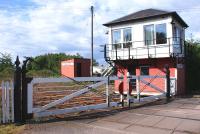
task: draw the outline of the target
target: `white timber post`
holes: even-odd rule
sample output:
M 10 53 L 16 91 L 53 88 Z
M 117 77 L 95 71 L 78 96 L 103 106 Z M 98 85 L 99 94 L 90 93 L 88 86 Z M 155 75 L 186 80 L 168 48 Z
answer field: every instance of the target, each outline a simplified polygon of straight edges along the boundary
M 136 86 L 137 94 L 137 98 L 140 102 L 140 76 L 137 76 L 136 79 Z
M 6 119 L 5 114 L 5 88 L 4 81 L 2 81 L 2 114 L 3 118 L 2 116 L 2 122 L 5 123 L 5 117 Z
M 9 89 L 10 91 L 9 86 L 10 86 L 8 80 L 5 84 L 7 85 L 5 85 L 6 87 L 6 122 L 9 122 L 10 120 L 10 98 Z
M 12 111 L 11 116 L 12 122 L 14 122 L 14 85 L 12 80 L 10 85 L 11 93 L 11 113 Z
M 109 89 L 110 81 L 110 77 L 108 75 L 107 77 L 106 90 L 106 102 L 108 107 L 110 107 L 110 98 Z
M 130 90 L 129 86 L 130 80 L 130 75 L 128 71 L 127 74 L 127 103 L 129 108 L 130 106 Z
M 3 82 L 2 80 L 1 87 L 1 102 L 0 115 L 0 124 L 3 120 Z
M 28 90 L 27 88 L 28 92 L 27 90 L 28 94 L 28 100 L 27 98 L 28 102 L 28 108 L 27 112 L 30 114 L 34 113 L 33 112 L 33 83 L 32 82 L 28 84 Z
M 164 80 L 165 84 L 164 82 L 165 86 L 165 93 L 167 93 L 167 77 L 165 77 Z

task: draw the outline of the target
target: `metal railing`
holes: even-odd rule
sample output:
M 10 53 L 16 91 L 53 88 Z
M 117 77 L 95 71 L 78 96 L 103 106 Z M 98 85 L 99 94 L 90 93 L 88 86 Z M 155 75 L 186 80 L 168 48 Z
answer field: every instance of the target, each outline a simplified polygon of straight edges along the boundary
M 124 42 L 112 44 L 106 44 L 104 47 L 104 56 L 106 60 L 112 60 L 131 59 L 136 59 L 149 58 L 153 58 L 168 57 L 176 55 L 183 54 L 184 44 L 184 40 L 183 40 L 179 37 L 170 37 L 172 38 L 167 38 L 160 40 L 155 40 L 157 39 L 152 40 L 140 41 L 136 41 Z M 157 43 L 163 43 L 161 44 L 155 44 Z

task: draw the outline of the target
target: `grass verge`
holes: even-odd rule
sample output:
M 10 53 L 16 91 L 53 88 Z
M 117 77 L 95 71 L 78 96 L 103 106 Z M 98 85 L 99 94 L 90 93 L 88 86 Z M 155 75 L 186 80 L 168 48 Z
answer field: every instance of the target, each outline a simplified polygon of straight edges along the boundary
M 4 125 L 0 125 L 0 134 L 19 134 L 24 130 L 25 126 L 26 125 L 22 125 L 18 126 L 14 124 L 8 124 Z

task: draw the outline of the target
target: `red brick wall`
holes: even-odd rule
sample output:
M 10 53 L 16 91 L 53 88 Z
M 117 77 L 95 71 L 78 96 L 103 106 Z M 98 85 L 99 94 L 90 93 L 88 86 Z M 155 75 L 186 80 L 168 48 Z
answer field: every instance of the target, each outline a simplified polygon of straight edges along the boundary
M 61 75 L 64 76 L 71 77 L 71 78 L 75 77 L 74 74 L 74 59 L 69 60 L 63 61 L 61 63 Z

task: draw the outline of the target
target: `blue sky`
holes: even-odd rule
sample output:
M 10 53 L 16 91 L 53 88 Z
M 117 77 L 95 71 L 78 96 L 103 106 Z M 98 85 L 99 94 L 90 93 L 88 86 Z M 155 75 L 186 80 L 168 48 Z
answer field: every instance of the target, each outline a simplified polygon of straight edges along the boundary
M 192 32 L 193 38 L 200 39 L 200 29 L 199 25 L 200 19 L 199 15 L 200 11 L 200 0 L 159 0 L 109 0 L 43 0 L 0 0 L 0 49 L 2 53 L 10 53 L 14 60 L 17 54 L 21 57 L 26 56 L 35 56 L 47 53 L 56 53 L 61 52 L 69 54 L 74 54 L 79 53 L 88 58 L 90 57 L 90 6 L 94 4 L 94 10 L 95 14 L 94 19 L 94 56 L 100 63 L 104 63 L 102 49 L 100 46 L 107 42 L 106 28 L 101 24 L 136 11 L 148 8 L 154 8 L 173 11 L 177 11 L 180 16 L 185 20 L 189 27 L 186 31 L 186 37 L 190 38 Z

